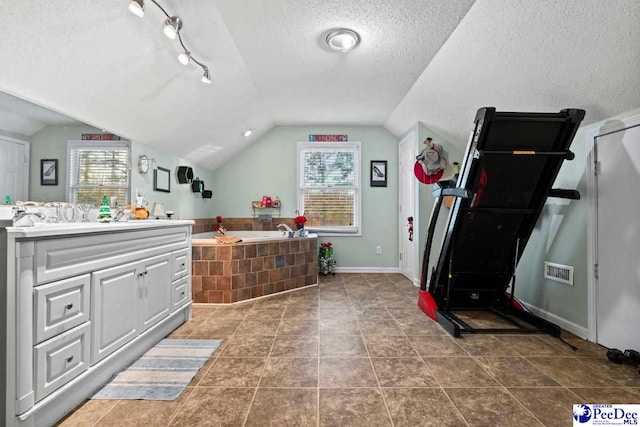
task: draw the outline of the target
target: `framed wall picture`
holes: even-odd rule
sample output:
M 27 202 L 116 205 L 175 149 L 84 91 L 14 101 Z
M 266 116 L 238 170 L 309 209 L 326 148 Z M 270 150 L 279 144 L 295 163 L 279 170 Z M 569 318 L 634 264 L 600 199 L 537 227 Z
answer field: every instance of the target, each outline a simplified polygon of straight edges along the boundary
M 154 190 L 164 192 L 170 193 L 170 170 L 162 167 L 158 167 L 154 171 Z
M 40 185 L 44 186 L 47 185 L 58 185 L 58 159 L 41 159 L 40 172 Z
M 371 161 L 370 182 L 370 187 L 387 187 L 387 161 L 377 160 Z

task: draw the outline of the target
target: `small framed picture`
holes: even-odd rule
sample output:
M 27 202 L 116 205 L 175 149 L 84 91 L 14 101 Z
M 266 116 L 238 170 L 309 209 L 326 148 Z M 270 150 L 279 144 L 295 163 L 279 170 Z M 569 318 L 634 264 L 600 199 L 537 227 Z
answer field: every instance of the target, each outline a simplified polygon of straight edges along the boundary
M 162 167 L 158 167 L 154 171 L 154 190 L 157 191 L 170 193 L 170 170 Z
M 49 185 L 58 185 L 58 159 L 41 159 L 40 176 L 40 185 L 44 186 Z
M 377 160 L 373 160 L 371 163 L 370 187 L 387 187 L 387 161 Z

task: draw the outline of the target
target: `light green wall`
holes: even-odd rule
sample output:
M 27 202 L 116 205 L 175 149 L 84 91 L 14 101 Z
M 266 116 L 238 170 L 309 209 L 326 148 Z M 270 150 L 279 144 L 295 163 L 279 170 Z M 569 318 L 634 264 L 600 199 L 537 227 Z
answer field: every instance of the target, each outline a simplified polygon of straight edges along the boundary
M 213 209 L 213 199 L 203 199 L 199 193 L 192 193 L 190 185 L 177 183 L 176 174 L 177 166 L 181 165 L 192 166 L 197 175 L 207 182 L 212 182 L 212 173 L 183 160 L 143 145 L 132 142 L 131 147 L 132 158 L 131 186 L 132 196 L 137 189 L 144 193 L 151 209 L 154 202 L 160 202 L 165 204 L 165 209 L 174 211 L 177 218 L 183 219 L 204 218 L 211 217 Z M 31 137 L 29 200 L 37 201 L 62 201 L 66 200 L 65 190 L 66 186 L 67 162 L 67 140 L 81 140 L 81 133 L 101 133 L 101 130 L 88 126 L 47 126 Z M 146 175 L 139 174 L 137 170 L 137 159 L 139 154 L 145 154 L 150 158 L 154 158 L 157 165 L 171 170 L 171 193 L 153 191 L 153 169 Z M 57 186 L 40 186 L 40 159 L 58 159 L 59 182 Z
M 585 328 L 588 326 L 588 310 L 587 305 L 588 297 L 587 280 L 591 270 L 587 256 L 587 196 L 586 180 L 587 166 L 587 146 L 586 136 L 589 130 L 601 127 L 606 121 L 615 119 L 620 120 L 640 114 L 640 108 L 609 119 L 582 127 L 578 131 L 570 149 L 577 155 L 573 161 L 564 163 L 555 183 L 554 188 L 577 189 L 581 195 L 581 200 L 567 202 L 560 199 L 549 199 L 536 226 L 517 269 L 517 278 L 516 293 L 520 299 L 546 311 Z M 569 286 L 543 278 L 544 260 L 574 267 L 574 286 Z M 554 220 L 556 224 L 561 220 L 558 228 L 554 224 Z
M 397 167 L 398 139 L 384 128 L 373 126 L 346 126 L 342 127 L 276 127 L 213 173 L 215 214 L 223 217 L 248 217 L 252 216 L 251 201 L 260 199 L 263 195 L 278 196 L 282 204 L 282 217 L 292 218 L 297 208 L 296 176 L 297 170 L 297 142 L 308 141 L 308 134 L 347 134 L 350 141 L 359 141 L 362 145 L 362 237 L 324 237 L 319 240 L 333 242 L 338 267 L 375 267 L 398 268 L 398 202 Z M 388 187 L 370 187 L 370 160 L 388 160 Z M 377 255 L 374 248 L 382 245 L 382 254 Z

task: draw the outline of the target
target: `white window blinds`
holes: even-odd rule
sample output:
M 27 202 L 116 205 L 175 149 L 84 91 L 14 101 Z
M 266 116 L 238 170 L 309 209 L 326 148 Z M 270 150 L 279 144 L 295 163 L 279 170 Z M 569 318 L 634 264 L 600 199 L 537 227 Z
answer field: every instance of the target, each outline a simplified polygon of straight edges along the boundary
M 306 228 L 319 231 L 337 233 L 358 233 L 360 224 L 360 144 L 355 142 L 349 143 L 335 143 L 317 142 L 315 143 L 299 143 L 298 147 L 299 175 L 299 205 L 302 212 L 306 212 L 307 221 Z
M 129 144 L 125 142 L 87 141 L 68 141 L 68 148 L 68 200 L 73 203 L 84 203 L 99 206 L 105 194 L 111 201 L 111 197 L 115 196 L 119 205 L 123 206 L 129 201 L 130 175 L 130 151 Z

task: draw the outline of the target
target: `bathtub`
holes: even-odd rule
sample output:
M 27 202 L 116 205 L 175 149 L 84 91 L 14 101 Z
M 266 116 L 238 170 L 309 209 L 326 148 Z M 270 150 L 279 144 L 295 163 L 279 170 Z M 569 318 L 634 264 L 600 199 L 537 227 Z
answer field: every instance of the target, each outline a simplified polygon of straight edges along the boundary
M 245 243 L 286 239 L 287 235 L 282 231 L 227 231 L 225 235 L 227 237 L 236 237 L 240 239 Z M 217 244 L 217 241 L 212 237 L 219 235 L 217 232 L 207 232 L 205 233 L 197 233 L 192 235 L 192 243 L 199 245 Z
M 197 303 L 233 303 L 283 292 L 317 284 L 317 235 L 313 234 L 302 238 L 288 238 L 280 231 L 230 231 L 225 235 L 239 237 L 243 241 L 232 244 L 217 244 L 213 232 L 192 234 L 192 287 L 193 301 Z

